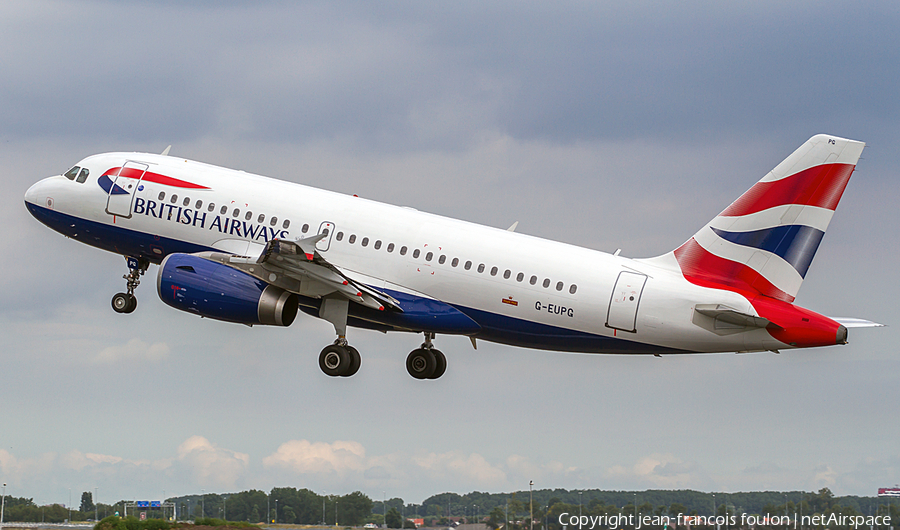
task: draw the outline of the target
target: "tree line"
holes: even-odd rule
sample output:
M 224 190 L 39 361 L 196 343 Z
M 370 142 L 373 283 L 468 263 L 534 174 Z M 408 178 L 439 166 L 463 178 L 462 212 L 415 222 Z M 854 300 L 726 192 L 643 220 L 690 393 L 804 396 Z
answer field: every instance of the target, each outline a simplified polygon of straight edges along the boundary
M 709 493 L 687 490 L 616 491 L 547 489 L 506 493 L 473 492 L 462 495 L 448 492 L 431 496 L 420 504 L 406 503 L 400 498 L 374 500 L 359 491 L 343 495 L 321 495 L 304 488 L 280 487 L 268 491 L 252 490 L 228 494 L 205 493 L 165 499 L 176 509 L 141 509 L 150 518 L 176 517 L 180 519 L 217 518 L 225 520 L 258 523 L 358 526 L 369 523 L 395 528 L 414 527 L 408 519 L 423 518 L 426 526 L 446 526 L 453 522 L 484 523 L 496 530 L 530 530 L 532 513 L 537 530 L 563 530 L 560 518 L 561 514 L 595 516 L 620 514 L 645 516 L 710 515 L 722 516 L 746 514 L 771 515 L 890 515 L 892 521 L 900 521 L 900 502 L 878 497 L 836 497 L 826 487 L 818 491 Z M 77 510 L 58 504 L 38 506 L 29 498 L 6 497 L 4 521 L 59 523 L 66 520 L 83 521 L 125 513 L 126 500 L 110 505 L 93 502 L 91 492 L 84 492 Z

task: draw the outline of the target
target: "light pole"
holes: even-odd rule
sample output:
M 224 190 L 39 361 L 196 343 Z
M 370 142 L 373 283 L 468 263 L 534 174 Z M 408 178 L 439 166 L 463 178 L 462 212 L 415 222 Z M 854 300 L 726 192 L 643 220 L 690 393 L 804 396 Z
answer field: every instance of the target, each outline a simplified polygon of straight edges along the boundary
M 95 506 L 95 521 L 97 521 L 98 517 L 97 493 L 98 489 L 99 488 L 95 487 L 93 502 Z
M 530 516 L 530 530 L 534 530 L 533 519 L 533 496 L 532 492 L 533 486 L 533 481 L 529 480 L 529 492 L 530 500 L 529 504 Z
M 5 505 L 5 495 L 6 483 L 3 483 L 2 486 L 3 490 L 2 494 L 2 498 L 0 498 L 0 529 L 2 529 L 3 518 Z
M 383 528 L 387 528 L 386 519 L 386 494 L 384 490 L 383 491 Z
M 338 505 L 338 501 L 336 499 L 335 502 L 335 527 L 338 527 L 337 509 Z
M 275 499 L 275 509 L 274 520 L 274 524 L 277 524 L 278 512 L 277 506 L 278 502 L 278 499 Z

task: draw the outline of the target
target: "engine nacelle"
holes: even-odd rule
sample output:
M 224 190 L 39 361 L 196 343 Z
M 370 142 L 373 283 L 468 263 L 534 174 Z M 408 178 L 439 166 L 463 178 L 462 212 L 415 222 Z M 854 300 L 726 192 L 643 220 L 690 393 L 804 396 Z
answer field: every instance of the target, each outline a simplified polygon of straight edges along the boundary
M 288 326 L 294 321 L 298 311 L 298 296 L 231 267 L 193 255 L 177 253 L 166 256 L 160 265 L 157 281 L 158 294 L 163 302 L 177 309 L 213 319 L 237 323 Z

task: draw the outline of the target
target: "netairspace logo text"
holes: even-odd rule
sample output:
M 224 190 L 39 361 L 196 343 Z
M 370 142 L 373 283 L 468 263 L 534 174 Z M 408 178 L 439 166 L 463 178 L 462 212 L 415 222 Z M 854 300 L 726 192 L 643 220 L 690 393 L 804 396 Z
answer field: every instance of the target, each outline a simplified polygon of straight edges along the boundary
M 560 515 L 558 521 L 562 526 L 573 526 L 581 530 L 591 530 L 603 528 L 614 530 L 632 527 L 636 530 L 648 527 L 687 526 L 706 526 L 710 527 L 731 526 L 747 527 L 752 526 L 784 526 L 796 528 L 800 526 L 834 526 L 851 527 L 855 529 L 872 526 L 891 526 L 891 516 L 872 516 L 831 514 L 825 515 L 799 516 L 795 513 L 793 517 L 786 515 L 756 515 L 746 514 L 723 516 L 704 516 L 679 514 L 675 516 L 653 516 L 649 515 L 637 517 L 633 514 L 598 515 L 594 516 L 580 515 L 571 515 L 566 511 Z

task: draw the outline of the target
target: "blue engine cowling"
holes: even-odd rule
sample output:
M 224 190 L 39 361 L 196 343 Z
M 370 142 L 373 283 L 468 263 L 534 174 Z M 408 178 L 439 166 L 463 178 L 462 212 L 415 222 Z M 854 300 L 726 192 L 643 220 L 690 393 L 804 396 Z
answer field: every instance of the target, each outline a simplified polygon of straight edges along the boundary
M 253 325 L 257 324 L 283 326 L 290 326 L 297 314 L 299 299 L 297 295 L 286 291 L 226 265 L 194 255 L 175 253 L 167 256 L 160 265 L 157 281 L 158 293 L 162 301 L 174 308 L 217 320 Z

